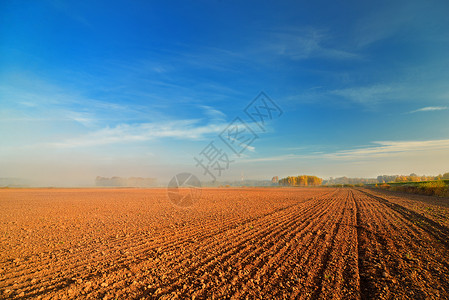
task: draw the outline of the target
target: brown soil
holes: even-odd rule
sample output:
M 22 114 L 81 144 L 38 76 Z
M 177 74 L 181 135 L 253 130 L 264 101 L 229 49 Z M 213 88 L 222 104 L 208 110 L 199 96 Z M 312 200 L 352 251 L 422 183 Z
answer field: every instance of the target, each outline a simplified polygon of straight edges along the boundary
M 199 200 L 190 208 L 177 208 L 167 199 L 166 189 L 0 189 L 0 298 L 41 298 L 45 299 L 76 298 L 127 299 L 132 298 L 250 298 L 271 299 L 275 298 L 324 299 L 449 299 L 449 206 L 434 197 L 415 196 L 360 189 L 301 188 L 249 188 L 245 189 L 204 189 Z

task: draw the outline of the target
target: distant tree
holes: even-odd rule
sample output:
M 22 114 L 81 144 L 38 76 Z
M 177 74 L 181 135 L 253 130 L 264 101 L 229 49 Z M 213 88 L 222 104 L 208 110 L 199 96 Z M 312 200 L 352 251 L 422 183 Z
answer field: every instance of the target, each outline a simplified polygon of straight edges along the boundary
M 421 177 L 420 177 L 415 174 L 416 175 L 412 176 L 411 175 L 408 177 L 408 181 L 413 182 L 417 182 L 421 181 Z
M 280 179 L 279 181 L 279 185 L 298 186 L 314 186 L 321 185 L 323 181 L 322 179 L 315 176 L 305 175 L 300 175 L 298 176 L 289 176 L 285 178 Z

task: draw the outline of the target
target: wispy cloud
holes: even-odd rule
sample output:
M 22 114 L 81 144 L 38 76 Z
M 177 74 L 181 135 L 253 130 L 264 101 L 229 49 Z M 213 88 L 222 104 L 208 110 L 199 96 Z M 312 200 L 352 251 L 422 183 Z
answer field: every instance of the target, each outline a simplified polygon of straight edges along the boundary
M 226 116 L 223 112 L 210 106 L 204 105 L 200 105 L 199 107 L 203 109 L 210 120 L 218 120 L 222 121 L 225 120 Z
M 62 148 L 87 147 L 94 146 L 127 142 L 135 142 L 146 141 L 158 138 L 171 138 L 187 140 L 199 140 L 203 139 L 209 134 L 221 132 L 227 124 L 223 123 L 199 125 L 200 120 L 194 119 L 190 120 L 181 120 L 163 123 L 120 124 L 114 127 L 108 127 L 74 138 L 70 138 L 60 142 L 47 143 L 48 146 Z
M 376 3 L 377 9 L 368 10 L 368 14 L 362 15 L 359 21 L 355 23 L 355 35 L 356 47 L 360 48 L 369 46 L 375 43 L 379 43 L 383 41 L 394 37 L 398 40 L 406 38 L 411 38 L 415 40 L 430 41 L 440 41 L 447 38 L 447 35 L 442 35 L 438 30 L 434 30 L 434 24 L 447 17 L 444 13 L 447 9 L 447 1 L 435 1 L 432 5 L 432 9 L 429 9 L 427 1 L 396 1 L 393 2 Z
M 332 95 L 340 96 L 353 102 L 360 103 L 376 103 L 399 96 L 401 88 L 397 86 L 387 85 L 373 85 L 371 86 L 355 87 L 343 89 L 333 90 L 329 92 Z
M 299 103 L 326 103 L 333 105 L 336 103 L 341 104 L 341 103 L 353 105 L 353 104 L 362 105 L 366 107 L 373 107 L 384 102 L 396 102 L 413 97 L 413 90 L 414 89 L 397 84 L 371 84 L 373 85 L 359 86 L 354 86 L 336 89 L 316 88 L 305 90 L 301 93 L 300 93 L 286 97 L 289 102 Z
M 373 142 L 372 146 L 340 151 L 334 153 L 326 154 L 324 157 L 338 159 L 351 159 L 364 158 L 383 157 L 395 155 L 402 153 L 405 153 L 421 151 L 449 150 L 449 139 L 444 139 L 442 140 L 412 141 L 381 141 Z
M 133 119 L 142 119 L 150 115 L 154 119 L 162 115 L 157 108 L 137 103 L 125 103 L 102 100 L 85 95 L 80 91 L 69 88 L 65 88 L 48 82 L 32 74 L 24 73 L 18 73 L 11 76 L 2 84 L 0 84 L 0 102 L 4 108 L 0 112 L 0 122 L 5 123 L 19 121 L 34 122 L 65 122 L 70 121 L 79 123 L 86 127 L 104 126 L 105 121 L 126 122 Z
M 389 7 L 382 10 L 375 10 L 372 14 L 365 17 L 360 20 L 355 28 L 356 36 L 356 45 L 359 47 L 365 47 L 379 41 L 393 36 L 405 28 L 409 28 L 414 16 L 418 12 L 409 9 L 402 5 L 390 5 Z M 407 12 L 403 11 L 405 7 Z
M 288 160 L 301 158 L 305 158 L 306 157 L 305 155 L 287 154 L 285 155 L 281 155 L 265 157 L 253 158 L 246 158 L 241 161 L 243 163 L 251 163 L 264 162 L 283 161 Z
M 408 153 L 415 153 L 420 152 L 424 155 L 432 151 L 445 150 L 449 150 L 449 139 L 443 139 L 441 140 L 413 141 L 377 141 L 372 143 L 372 145 L 352 149 L 342 150 L 330 153 L 316 152 L 301 154 L 289 154 L 265 157 L 246 159 L 242 162 L 260 162 L 279 161 L 303 159 L 316 159 L 339 160 L 354 160 L 392 157 Z
M 408 112 L 409 113 L 425 112 L 432 111 L 438 111 L 445 110 L 449 109 L 448 107 L 444 106 L 427 106 L 429 107 L 424 107 L 419 109 Z
M 317 57 L 322 58 L 343 60 L 352 59 L 361 59 L 360 55 L 332 45 L 329 35 L 323 30 L 312 29 L 293 29 L 275 32 L 270 40 L 270 43 L 265 47 L 269 50 L 279 55 L 287 57 L 293 60 L 302 60 Z

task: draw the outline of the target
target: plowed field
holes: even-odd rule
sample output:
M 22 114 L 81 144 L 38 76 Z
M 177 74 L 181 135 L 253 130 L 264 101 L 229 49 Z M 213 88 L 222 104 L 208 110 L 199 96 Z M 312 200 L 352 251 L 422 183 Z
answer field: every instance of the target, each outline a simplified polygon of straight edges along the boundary
M 400 299 L 449 299 L 449 201 L 425 196 L 416 196 L 363 189 L 299 188 L 249 188 L 245 189 L 204 189 L 200 199 L 190 208 L 177 208 L 167 199 L 166 189 L 0 189 L 0 298 L 39 298 L 46 299 L 79 298 L 122 299 L 221 298 L 278 299 L 282 298 L 315 299 Z

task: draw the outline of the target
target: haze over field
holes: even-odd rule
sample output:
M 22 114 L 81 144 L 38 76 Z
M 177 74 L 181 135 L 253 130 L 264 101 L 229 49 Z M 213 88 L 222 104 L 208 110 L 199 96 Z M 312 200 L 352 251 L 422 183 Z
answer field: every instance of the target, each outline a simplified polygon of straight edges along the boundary
M 212 180 L 194 160 L 211 141 L 229 155 L 230 164 L 216 180 L 264 179 L 311 173 L 321 177 L 374 177 L 385 174 L 437 175 L 449 171 L 449 34 L 449 1 L 384 1 L 372 3 L 320 1 L 290 1 L 278 3 L 215 1 L 149 3 L 145 1 L 119 2 L 97 1 L 93 4 L 63 1 L 3 1 L 0 5 L 0 178 L 25 178 L 33 185 L 93 185 L 96 176 L 157 178 L 161 184 L 179 172 L 193 172 L 202 181 Z M 258 136 L 239 156 L 227 148 L 219 136 L 236 117 L 241 117 Z M 264 132 L 243 110 L 263 90 L 283 112 L 265 123 Z

